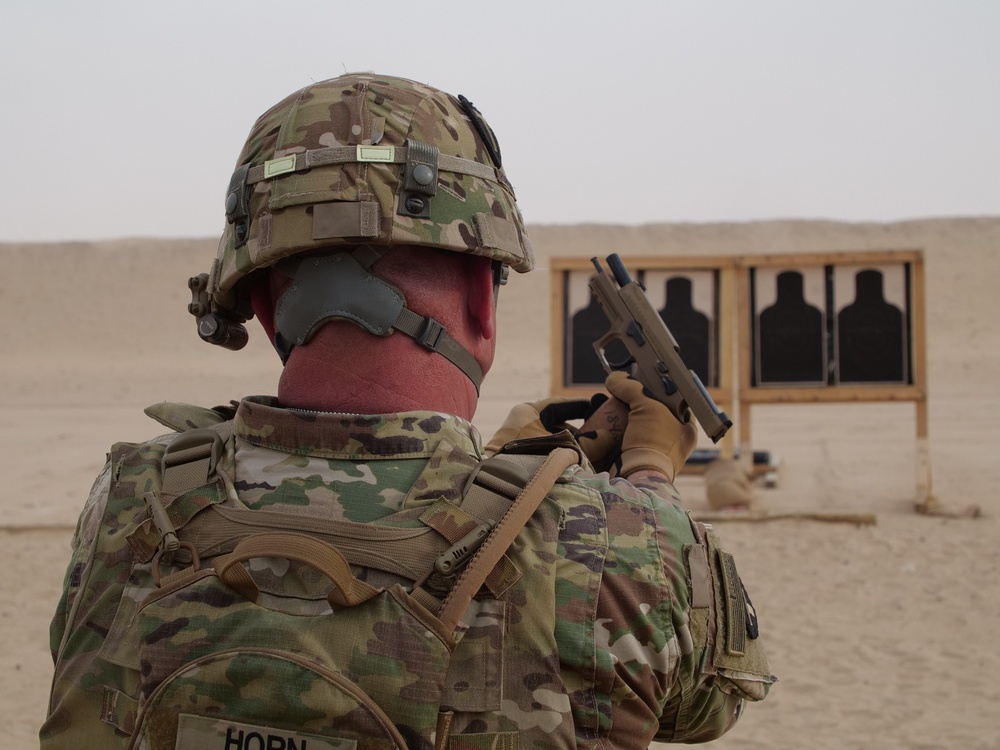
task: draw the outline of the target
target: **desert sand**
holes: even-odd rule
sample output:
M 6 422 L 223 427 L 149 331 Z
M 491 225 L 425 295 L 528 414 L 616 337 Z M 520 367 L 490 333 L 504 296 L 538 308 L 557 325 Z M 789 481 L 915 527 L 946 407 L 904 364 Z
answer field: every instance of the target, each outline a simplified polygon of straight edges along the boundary
M 754 488 L 760 506 L 770 511 L 874 513 L 875 525 L 798 520 L 716 522 L 755 603 L 773 671 L 781 678 L 766 702 L 750 706 L 740 723 L 714 748 L 1000 749 L 1000 684 L 1000 521 L 1000 425 L 1000 337 L 996 321 L 1000 313 L 1000 217 L 857 224 L 815 221 L 617 226 L 531 227 L 540 271 L 512 279 L 500 298 L 500 357 L 484 388 L 477 424 L 488 437 L 514 403 L 548 396 L 550 384 L 549 257 L 602 255 L 701 255 L 917 249 L 925 251 L 932 490 L 943 508 L 959 512 L 976 504 L 979 518 L 915 514 L 914 406 L 909 403 L 753 407 L 754 443 L 782 457 L 778 486 Z M 143 440 L 162 431 L 141 409 L 157 401 L 181 401 L 210 406 L 253 393 L 271 393 L 280 368 L 277 360 L 257 330 L 240 354 L 215 349 L 197 340 L 187 306 L 186 277 L 209 268 L 215 240 L 128 240 L 50 245 L 0 245 L 0 466 L 4 480 L 0 537 L 5 573 L 0 579 L 1 709 L 6 748 L 33 748 L 46 706 L 51 670 L 46 628 L 56 603 L 78 512 L 112 442 Z M 707 510 L 702 478 L 685 474 L 678 483 L 692 510 Z

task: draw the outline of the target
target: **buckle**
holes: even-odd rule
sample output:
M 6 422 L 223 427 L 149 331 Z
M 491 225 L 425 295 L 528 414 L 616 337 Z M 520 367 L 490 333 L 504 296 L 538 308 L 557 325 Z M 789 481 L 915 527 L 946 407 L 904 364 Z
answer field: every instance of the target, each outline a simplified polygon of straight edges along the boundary
M 206 428 L 198 428 L 179 433 L 167 446 L 161 460 L 161 470 L 163 474 L 175 466 L 208 460 L 204 480 L 198 484 L 194 484 L 191 488 L 199 486 L 209 480 L 214 473 L 219 460 L 224 451 L 224 444 L 219 432 Z
M 520 493 L 531 479 L 531 473 L 515 463 L 498 456 L 492 456 L 482 461 L 474 467 L 463 487 L 462 496 L 465 497 L 470 491 L 473 485 L 478 483 L 482 487 L 509 500 L 514 500 Z
M 494 526 L 492 522 L 488 520 L 480 524 L 472 531 L 453 545 L 436 559 L 434 566 L 435 571 L 442 576 L 449 577 L 454 575 L 459 567 L 463 566 L 479 548 L 488 537 Z
M 438 345 L 442 335 L 446 332 L 446 328 L 436 320 L 430 317 L 424 317 L 422 326 L 417 336 L 415 337 L 418 342 L 431 351 L 438 351 Z

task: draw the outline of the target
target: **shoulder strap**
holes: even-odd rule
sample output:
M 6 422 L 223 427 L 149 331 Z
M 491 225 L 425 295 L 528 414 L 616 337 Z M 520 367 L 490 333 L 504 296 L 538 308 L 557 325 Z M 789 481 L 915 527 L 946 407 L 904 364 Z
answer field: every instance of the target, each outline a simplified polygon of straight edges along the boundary
M 475 595 L 538 507 L 564 471 L 580 460 L 577 451 L 560 447 L 548 455 L 517 496 L 513 503 L 478 549 L 440 606 L 437 616 L 449 630 L 453 631 Z
M 160 463 L 160 488 L 157 492 L 147 491 L 142 495 L 149 517 L 128 535 L 128 543 L 139 560 L 148 562 L 161 544 L 164 561 L 169 563 L 180 546 L 176 532 L 206 505 L 220 502 L 224 496 L 218 474 L 220 464 L 227 463 L 231 457 L 232 422 L 225 421 L 208 428 L 198 428 L 179 433 L 165 446 Z M 175 500 L 193 489 L 215 485 L 216 491 L 211 493 L 212 499 L 179 507 Z

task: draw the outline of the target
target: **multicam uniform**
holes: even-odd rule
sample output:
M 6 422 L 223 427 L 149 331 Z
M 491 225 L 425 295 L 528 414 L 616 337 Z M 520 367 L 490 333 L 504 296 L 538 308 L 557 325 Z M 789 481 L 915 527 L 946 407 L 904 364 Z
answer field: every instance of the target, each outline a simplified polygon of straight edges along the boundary
M 720 599 L 714 536 L 688 518 L 673 487 L 664 481 L 640 487 L 576 466 L 566 471 L 508 553 L 523 575 L 499 602 L 475 602 L 466 619 L 470 626 L 454 654 L 443 700 L 457 711 L 451 734 L 518 731 L 524 747 L 604 746 L 645 748 L 651 740 L 702 741 L 720 736 L 738 716 L 744 698 L 761 699 L 772 679 L 761 654 L 747 646 L 743 657 L 726 656 L 722 647 L 732 609 Z M 459 503 L 468 474 L 484 456 L 477 432 L 463 419 L 430 411 L 368 416 L 280 409 L 274 400 L 261 397 L 243 400 L 234 419 L 235 468 L 226 482 L 226 506 L 369 524 L 406 509 L 425 507 L 442 498 Z M 63 595 L 50 632 L 56 670 L 49 717 L 42 731 L 42 748 L 123 745 L 125 740 L 111 725 L 121 714 L 111 697 L 134 691 L 138 675 L 124 666 L 130 638 L 119 626 L 129 598 L 142 598 L 150 585 L 128 586 L 132 561 L 123 539 L 117 549 L 94 550 L 102 527 L 123 528 L 137 511 L 109 505 L 108 495 L 141 494 L 140 479 L 120 468 L 113 483 L 110 466 L 100 476 L 80 519 Z M 280 590 L 283 570 L 255 569 L 263 589 Z M 369 582 L 385 586 L 388 574 L 368 571 Z

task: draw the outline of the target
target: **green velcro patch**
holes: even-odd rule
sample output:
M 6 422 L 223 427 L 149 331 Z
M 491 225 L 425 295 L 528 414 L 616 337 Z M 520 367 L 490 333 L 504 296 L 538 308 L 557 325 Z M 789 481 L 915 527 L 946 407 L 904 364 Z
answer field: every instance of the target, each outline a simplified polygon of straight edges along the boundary
M 735 561 L 732 555 L 719 549 L 719 566 L 722 577 L 724 600 L 724 605 L 726 609 L 726 653 L 733 655 L 744 655 L 746 651 L 747 623 L 747 610 L 744 590 L 736 569 Z

